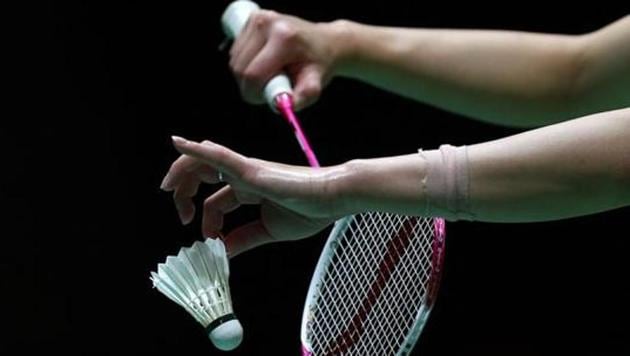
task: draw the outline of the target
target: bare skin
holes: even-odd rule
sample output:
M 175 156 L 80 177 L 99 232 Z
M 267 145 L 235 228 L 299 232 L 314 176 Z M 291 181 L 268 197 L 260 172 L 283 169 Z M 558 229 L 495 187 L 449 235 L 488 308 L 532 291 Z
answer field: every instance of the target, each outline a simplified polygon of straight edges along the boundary
M 469 146 L 470 196 L 476 219 L 483 221 L 524 222 L 559 219 L 593 213 L 630 205 L 630 107 L 630 15 L 594 33 L 577 36 L 566 36 L 498 31 L 442 30 L 383 28 L 342 21 L 319 24 L 268 11 L 256 13 L 231 49 L 231 65 L 247 102 L 262 103 L 260 93 L 267 80 L 282 69 L 292 77 L 298 107 L 303 108 L 316 101 L 325 86 L 336 76 L 346 76 L 479 120 L 504 125 L 526 127 L 546 126 L 502 139 Z M 225 185 L 204 202 L 202 230 L 204 235 L 213 235 L 223 227 L 223 217 L 243 204 L 261 205 L 261 218 L 228 233 L 224 238 L 231 256 L 269 242 L 300 239 L 317 233 L 339 217 L 368 210 L 386 211 L 404 214 L 421 214 L 425 197 L 418 183 L 426 174 L 425 164 L 418 154 L 354 161 L 335 166 L 316 169 L 286 165 L 249 158 L 206 140 L 201 144 L 174 137 L 175 148 L 183 155 L 172 164 L 161 188 L 173 192 L 176 206 L 183 223 L 189 223 L 196 212 L 192 199 L 201 183 Z M 218 182 L 219 170 L 225 179 Z
M 336 76 L 353 78 L 416 100 L 483 121 L 509 126 L 530 127 L 545 125 L 597 112 L 630 106 L 630 40 L 630 15 L 625 17 L 597 31 L 581 35 L 561 35 L 506 31 L 398 28 L 371 26 L 343 20 L 326 23 L 315 23 L 269 11 L 256 12 L 231 49 L 231 67 L 241 86 L 244 98 L 250 103 L 263 103 L 261 91 L 267 81 L 282 69 L 287 70 L 294 84 L 297 107 L 302 108 L 316 101 L 324 87 Z
M 416 215 L 424 213 L 424 197 L 419 183 L 426 174 L 423 160 L 416 154 L 374 159 L 356 160 L 332 167 L 314 168 L 286 165 L 245 157 L 226 148 L 208 141 L 201 144 L 174 137 L 175 148 L 183 154 L 171 167 L 162 185 L 163 190 L 172 191 L 182 222 L 189 223 L 193 218 L 195 210 L 192 200 L 200 183 L 219 184 L 218 171 L 222 172 L 225 186 L 205 200 L 203 215 L 203 234 L 211 237 L 223 228 L 223 216 L 245 204 L 258 204 L 262 207 L 260 219 L 230 232 L 225 238 L 231 256 L 268 242 L 299 239 L 313 235 L 341 216 L 372 210 Z M 502 139 L 470 146 L 468 152 L 471 170 L 471 201 L 476 219 L 481 221 L 526 222 L 558 219 L 588 214 L 630 205 L 630 108 L 588 116 L 545 127 Z M 394 179 L 396 184 L 382 184 Z

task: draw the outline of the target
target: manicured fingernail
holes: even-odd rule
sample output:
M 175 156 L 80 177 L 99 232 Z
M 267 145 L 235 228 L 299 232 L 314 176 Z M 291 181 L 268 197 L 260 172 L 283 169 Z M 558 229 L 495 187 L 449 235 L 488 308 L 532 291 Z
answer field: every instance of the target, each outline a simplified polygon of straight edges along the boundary
M 190 217 L 186 217 L 183 212 L 182 212 L 178 210 L 179 219 L 180 219 L 182 225 L 186 225 L 190 223 L 192 219 Z
M 180 144 L 178 145 L 186 144 L 188 141 L 185 139 L 181 137 L 177 136 L 171 136 L 172 140 L 175 144 Z
M 167 174 L 164 178 L 162 182 L 161 181 L 160 189 L 164 190 L 168 190 L 170 182 L 170 174 Z

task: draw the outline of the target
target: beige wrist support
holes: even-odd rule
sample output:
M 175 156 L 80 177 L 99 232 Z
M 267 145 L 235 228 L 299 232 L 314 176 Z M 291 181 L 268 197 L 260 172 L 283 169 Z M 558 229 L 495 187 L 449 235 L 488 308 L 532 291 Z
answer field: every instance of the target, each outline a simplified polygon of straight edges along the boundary
M 426 175 L 422 182 L 424 194 L 426 199 L 426 216 L 442 217 L 448 220 L 475 220 L 471 205 L 469 195 L 470 186 L 468 161 L 467 146 L 456 147 L 449 145 L 443 145 L 437 150 L 424 151 L 419 149 L 419 154 L 425 159 L 427 166 Z

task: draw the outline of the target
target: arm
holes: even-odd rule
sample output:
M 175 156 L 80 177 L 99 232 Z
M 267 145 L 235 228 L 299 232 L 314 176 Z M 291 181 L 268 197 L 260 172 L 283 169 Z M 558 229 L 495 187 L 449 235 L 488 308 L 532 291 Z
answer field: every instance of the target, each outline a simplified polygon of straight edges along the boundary
M 537 129 L 513 136 L 468 147 L 468 190 L 467 203 L 475 220 L 497 222 L 528 222 L 559 219 L 589 214 L 630 205 L 630 108 L 588 116 Z M 419 184 L 427 175 L 426 162 L 417 155 L 407 155 L 388 159 L 355 161 L 348 163 L 353 173 L 342 191 L 348 191 L 355 209 L 384 210 L 409 214 L 424 214 L 424 208 L 422 191 Z M 378 183 L 396 178 L 396 184 L 384 186 Z M 425 156 L 435 155 L 437 151 L 426 151 Z
M 218 184 L 218 171 L 223 173 L 226 185 L 204 201 L 203 234 L 210 235 L 222 229 L 224 215 L 244 204 L 258 204 L 262 207 L 260 219 L 236 229 L 226 236 L 226 242 L 233 255 L 268 242 L 297 239 L 313 235 L 341 216 L 366 211 L 385 211 L 412 215 L 436 214 L 436 206 L 432 206 L 425 186 L 435 185 L 436 181 L 431 182 L 434 168 L 443 169 L 437 163 L 440 151 L 434 150 L 403 156 L 351 161 L 341 165 L 317 169 L 279 164 L 245 157 L 211 142 L 201 144 L 176 138 L 173 144 L 183 154 L 171 167 L 162 184 L 162 189 L 173 192 L 176 205 L 184 223 L 190 222 L 194 214 L 194 206 L 191 197 L 195 195 L 200 182 Z M 472 217 L 481 221 L 526 222 L 559 219 L 593 213 L 630 205 L 630 108 L 588 116 L 545 127 L 502 139 L 468 147 L 466 164 L 467 182 L 466 204 Z M 445 197 L 438 196 L 433 200 L 438 202 Z
M 381 88 L 448 110 L 489 122 L 513 126 L 529 127 L 548 124 L 595 112 L 630 106 L 630 15 L 594 33 L 578 36 L 542 34 L 505 31 L 411 29 L 369 26 L 345 21 L 337 22 L 340 53 L 335 74 L 361 80 Z
M 289 75 L 294 85 L 294 98 L 298 109 L 313 103 L 333 77 L 342 76 L 357 79 L 410 98 L 484 121 L 503 125 L 529 127 L 549 124 L 591 113 L 630 106 L 630 15 L 593 33 L 577 36 L 482 30 L 413 29 L 370 26 L 342 20 L 329 23 L 315 23 L 269 11 L 256 11 L 232 47 L 230 64 L 246 101 L 253 103 L 263 103 L 260 92 L 268 80 L 283 69 Z

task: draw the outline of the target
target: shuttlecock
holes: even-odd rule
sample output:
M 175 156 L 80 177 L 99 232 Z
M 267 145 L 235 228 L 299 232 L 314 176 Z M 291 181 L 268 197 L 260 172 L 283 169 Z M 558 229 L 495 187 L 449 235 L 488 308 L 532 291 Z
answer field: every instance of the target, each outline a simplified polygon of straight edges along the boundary
M 229 274 L 229 266 L 224 243 L 219 239 L 208 239 L 203 242 L 197 241 L 189 248 L 181 248 L 177 256 L 168 256 L 165 263 L 158 264 L 157 272 L 151 272 L 151 278 L 155 287 L 162 293 L 185 309 L 201 324 L 205 327 L 210 339 L 217 348 L 227 351 L 234 349 L 241 343 L 243 335 L 243 329 L 233 312 L 231 297 L 228 284 Z

